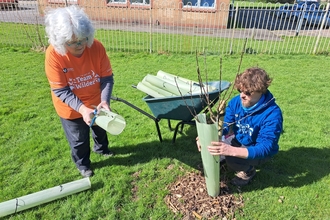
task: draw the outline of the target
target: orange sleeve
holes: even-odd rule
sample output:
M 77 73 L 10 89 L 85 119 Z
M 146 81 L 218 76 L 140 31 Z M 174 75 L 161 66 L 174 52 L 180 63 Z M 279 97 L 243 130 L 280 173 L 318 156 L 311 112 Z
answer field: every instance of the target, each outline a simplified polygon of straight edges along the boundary
M 47 48 L 46 52 L 45 65 L 45 70 L 47 78 L 52 89 L 62 88 L 69 85 L 63 71 L 63 67 L 61 64 L 59 57 L 60 55 L 57 54 L 51 45 Z

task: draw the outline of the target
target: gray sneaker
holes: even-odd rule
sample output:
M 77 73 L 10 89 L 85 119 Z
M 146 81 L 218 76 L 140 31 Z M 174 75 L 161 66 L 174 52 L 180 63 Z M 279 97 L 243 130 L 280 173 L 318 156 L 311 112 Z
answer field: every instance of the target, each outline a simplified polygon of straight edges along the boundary
M 254 167 L 252 167 L 249 171 L 245 172 L 243 171 L 237 172 L 235 177 L 231 180 L 231 184 L 238 186 L 244 186 L 248 184 L 256 174 L 256 171 Z
M 90 177 L 94 175 L 93 171 L 91 169 L 87 169 L 85 170 L 80 170 L 81 175 L 85 178 L 88 177 Z

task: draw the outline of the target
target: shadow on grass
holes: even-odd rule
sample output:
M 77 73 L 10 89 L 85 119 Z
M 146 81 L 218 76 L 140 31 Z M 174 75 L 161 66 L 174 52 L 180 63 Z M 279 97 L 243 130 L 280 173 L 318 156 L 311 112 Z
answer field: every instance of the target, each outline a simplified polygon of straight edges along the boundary
M 111 146 L 109 148 L 115 152 L 116 156 L 97 162 L 92 162 L 92 166 L 98 168 L 106 166 L 117 165 L 132 166 L 136 164 L 146 163 L 154 159 L 159 158 L 171 158 L 176 159 L 189 166 L 196 169 L 201 162 L 200 154 L 197 149 L 195 140 L 196 136 L 196 130 L 195 126 L 185 125 L 190 128 L 185 130 L 182 134 L 178 133 L 176 139 L 175 143 L 172 143 L 172 139 L 166 139 L 161 142 L 158 140 L 158 136 L 156 131 L 151 135 L 155 135 L 154 141 L 150 142 L 140 143 L 135 144 L 137 145 L 129 145 L 121 147 Z M 162 134 L 165 134 L 171 132 L 165 127 L 161 127 Z M 111 141 L 111 137 L 109 137 L 110 143 Z M 173 135 L 173 132 L 170 133 Z
M 321 148 L 301 146 L 295 146 L 286 151 L 281 151 L 269 162 L 260 167 L 258 174 L 253 182 L 258 182 L 255 186 L 252 185 L 248 187 L 251 189 L 259 188 L 258 189 L 266 188 L 270 186 L 275 187 L 281 187 L 285 186 L 294 187 L 299 187 L 310 184 L 317 181 L 330 174 L 330 148 Z
M 280 151 L 272 160 L 257 168 L 257 175 L 248 186 L 244 187 L 244 191 L 249 191 L 271 187 L 299 187 L 310 184 L 321 179 L 330 174 L 330 166 L 329 162 L 330 154 L 330 148 L 324 148 L 322 149 L 313 147 L 297 146 L 285 151 Z M 172 139 L 159 142 L 156 133 L 155 141 L 120 147 L 111 147 L 117 156 L 93 163 L 93 167 L 99 168 L 114 165 L 133 166 L 136 164 L 147 163 L 152 160 L 158 158 L 173 158 L 189 166 L 194 169 L 198 170 L 201 164 L 201 156 L 197 149 L 195 141 L 197 132 L 195 126 L 184 125 L 190 127 L 182 134 L 178 134 L 175 143 L 172 143 Z M 168 132 L 164 126 L 161 129 L 163 133 Z

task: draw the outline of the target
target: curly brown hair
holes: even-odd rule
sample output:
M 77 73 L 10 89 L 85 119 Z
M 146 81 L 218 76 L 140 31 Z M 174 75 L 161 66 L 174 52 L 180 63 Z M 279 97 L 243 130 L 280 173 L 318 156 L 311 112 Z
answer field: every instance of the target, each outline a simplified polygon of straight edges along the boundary
M 256 67 L 252 67 L 247 69 L 243 72 L 237 75 L 237 76 L 234 83 L 234 88 L 239 90 L 242 91 L 253 92 L 257 92 L 266 93 L 268 88 L 271 84 L 272 80 L 269 76 L 266 71 L 260 68 Z

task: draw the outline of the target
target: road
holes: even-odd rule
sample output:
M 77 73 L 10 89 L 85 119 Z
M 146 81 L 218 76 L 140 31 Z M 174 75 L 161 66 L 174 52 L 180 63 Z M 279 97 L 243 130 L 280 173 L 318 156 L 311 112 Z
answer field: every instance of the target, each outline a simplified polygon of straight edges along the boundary
M 37 3 L 36 1 L 19 1 L 18 6 L 19 7 L 13 8 L 2 8 L 0 11 L 0 21 L 7 22 L 23 23 L 34 24 L 43 24 L 44 22 L 44 18 L 39 15 Z
M 299 35 L 308 35 L 315 36 L 320 33 L 323 36 L 330 37 L 330 33 L 329 29 L 318 31 L 318 27 L 310 25 L 304 22 L 298 30 L 298 22 L 294 20 L 281 18 L 276 16 L 276 10 L 252 9 L 239 9 L 237 19 L 236 28 L 232 30 L 235 12 L 230 12 L 228 24 L 228 29 L 217 29 L 185 28 L 185 32 L 180 34 L 207 36 L 231 38 L 245 38 L 251 36 L 256 36 L 261 39 L 281 40 L 281 36 L 295 36 L 299 31 Z M 35 24 L 44 24 L 44 18 L 39 15 L 37 3 L 36 1 L 19 1 L 18 7 L 14 8 L 0 9 L 0 21 L 9 22 Z M 116 24 L 115 26 L 111 25 L 107 22 L 101 21 L 93 21 L 96 28 L 130 31 L 135 31 L 150 32 L 150 25 L 122 24 L 124 25 Z M 172 33 L 177 34 L 183 29 L 179 27 L 168 27 L 160 25 L 156 27 L 152 27 L 152 32 L 165 33 Z

